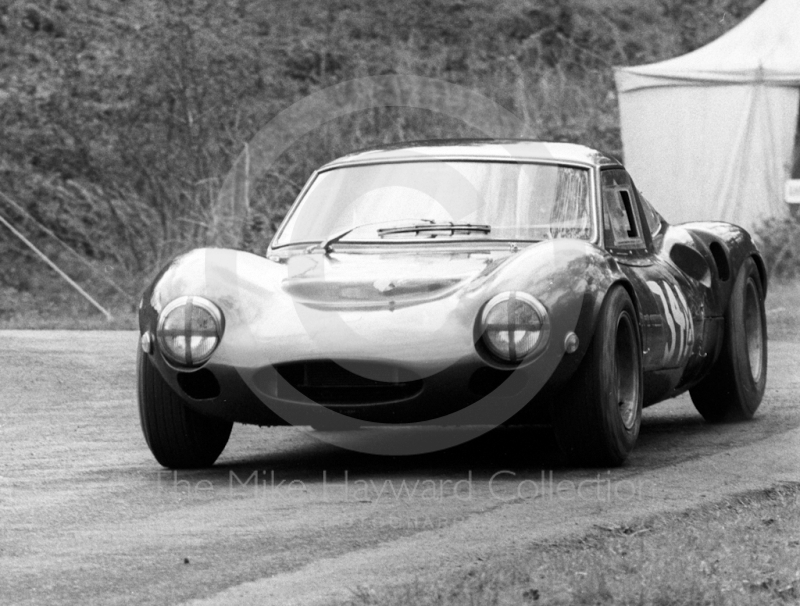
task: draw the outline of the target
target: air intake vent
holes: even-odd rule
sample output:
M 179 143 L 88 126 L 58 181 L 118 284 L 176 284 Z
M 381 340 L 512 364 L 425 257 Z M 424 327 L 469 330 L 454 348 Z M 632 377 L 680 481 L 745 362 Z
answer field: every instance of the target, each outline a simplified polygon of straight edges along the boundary
M 179 372 L 177 376 L 177 380 L 180 387 L 187 395 L 196 400 L 211 399 L 219 396 L 220 392 L 220 386 L 215 376 L 210 370 L 204 368 L 194 372 Z
M 709 248 L 712 254 L 718 273 L 718 275 L 721 281 L 727 281 L 730 277 L 730 268 L 727 256 L 721 244 L 717 242 L 711 242 Z
M 290 400 L 298 399 L 296 390 L 317 404 L 342 405 L 384 403 L 406 400 L 420 394 L 424 382 L 411 371 L 389 364 L 351 360 L 338 362 L 330 360 L 277 364 L 275 369 L 283 380 L 278 382 L 278 398 Z

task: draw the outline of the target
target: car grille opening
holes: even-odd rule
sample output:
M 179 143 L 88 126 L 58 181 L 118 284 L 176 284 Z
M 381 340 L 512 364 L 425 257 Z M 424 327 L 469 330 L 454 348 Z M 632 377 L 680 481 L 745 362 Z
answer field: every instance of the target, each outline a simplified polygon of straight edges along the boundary
M 291 400 L 297 399 L 296 390 L 314 402 L 327 405 L 365 404 L 395 402 L 411 398 L 419 394 L 423 386 L 423 381 L 413 372 L 397 366 L 378 362 L 321 360 L 276 365 L 275 369 L 283 380 L 278 382 L 278 397 Z
M 197 400 L 210 399 L 220 396 L 220 387 L 219 383 L 214 375 L 210 370 L 204 368 L 193 372 L 179 372 L 177 378 L 178 383 L 181 389 L 190 397 Z
M 492 368 L 485 367 L 479 369 L 472 374 L 469 381 L 469 387 L 472 392 L 480 396 L 485 396 L 493 392 L 501 386 L 513 373 L 513 371 L 507 370 L 499 370 Z

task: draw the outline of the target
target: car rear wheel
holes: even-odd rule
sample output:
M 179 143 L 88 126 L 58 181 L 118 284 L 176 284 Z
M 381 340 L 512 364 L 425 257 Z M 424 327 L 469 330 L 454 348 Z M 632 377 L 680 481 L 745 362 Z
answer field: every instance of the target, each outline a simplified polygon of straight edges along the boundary
M 640 429 L 643 398 L 642 355 L 640 335 L 634 306 L 626 290 L 619 286 L 611 289 L 605 298 L 593 339 L 578 370 L 561 398 L 555 400 L 551 408 L 556 438 L 561 449 L 573 463 L 591 466 L 616 466 L 623 462 L 635 445 Z
M 702 416 L 710 422 L 738 421 L 752 418 L 761 402 L 765 390 L 767 370 L 767 330 L 763 288 L 758 270 L 752 258 L 748 258 L 742 265 L 737 276 L 725 314 L 724 339 L 719 357 L 706 378 L 690 390 L 693 403 Z
M 156 460 L 165 467 L 179 469 L 207 467 L 213 464 L 226 446 L 232 427 L 232 422 L 201 415 L 189 408 L 184 401 L 165 381 L 148 357 L 139 350 L 137 363 L 138 369 L 138 396 L 140 420 L 145 439 Z

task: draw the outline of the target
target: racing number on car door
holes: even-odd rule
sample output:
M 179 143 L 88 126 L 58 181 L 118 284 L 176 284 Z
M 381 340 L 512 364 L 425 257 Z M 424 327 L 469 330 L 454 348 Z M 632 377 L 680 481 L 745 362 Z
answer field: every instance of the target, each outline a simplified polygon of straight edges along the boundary
M 667 329 L 666 341 L 663 356 L 663 367 L 668 368 L 681 366 L 691 352 L 694 341 L 694 325 L 689 305 L 682 291 L 674 284 L 664 281 L 647 281 L 647 286 L 658 301 L 659 311 L 664 319 Z

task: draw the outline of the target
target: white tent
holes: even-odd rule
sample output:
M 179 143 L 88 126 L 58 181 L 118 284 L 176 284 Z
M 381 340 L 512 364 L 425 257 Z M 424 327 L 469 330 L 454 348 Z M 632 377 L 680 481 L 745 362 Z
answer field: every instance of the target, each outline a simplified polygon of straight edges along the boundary
M 678 58 L 647 65 L 615 69 L 620 108 L 623 146 L 627 166 L 638 187 L 671 224 L 694 220 L 725 220 L 750 229 L 766 218 L 788 213 L 783 198 L 784 184 L 790 173 L 800 94 L 800 0 L 767 0 L 745 20 L 712 43 Z

